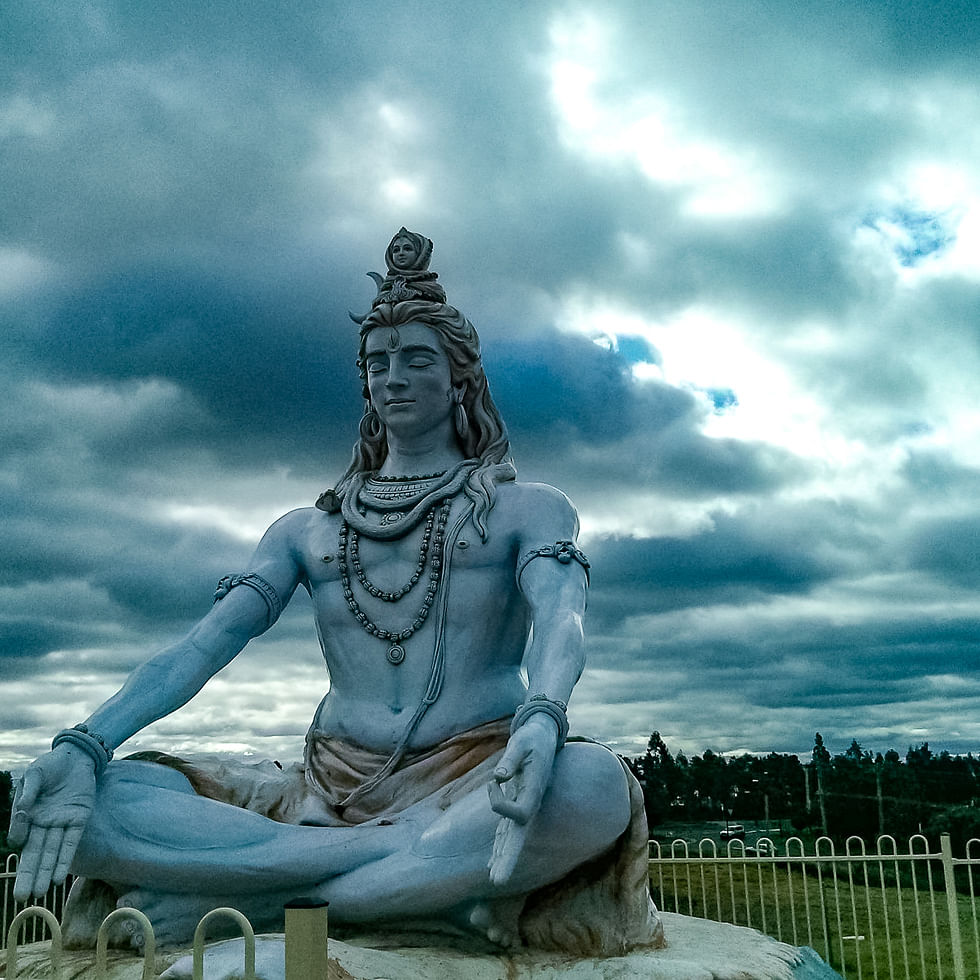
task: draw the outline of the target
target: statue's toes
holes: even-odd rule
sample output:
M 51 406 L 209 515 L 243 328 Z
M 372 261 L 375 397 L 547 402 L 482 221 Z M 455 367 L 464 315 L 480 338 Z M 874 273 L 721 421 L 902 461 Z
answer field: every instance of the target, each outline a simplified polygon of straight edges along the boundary
M 187 913 L 178 897 L 143 889 L 135 889 L 121 896 L 117 905 L 121 908 L 133 908 L 143 913 L 150 920 L 156 944 L 162 946 L 174 946 L 185 942 L 189 934 L 192 934 L 197 920 L 191 921 L 194 913 Z M 144 929 L 135 919 L 126 919 L 119 924 L 127 930 L 130 937 L 130 945 L 141 951 L 145 945 Z
M 469 922 L 472 928 L 485 935 L 488 940 L 496 945 L 506 948 L 511 948 L 519 945 L 518 917 L 523 904 L 523 899 L 513 900 L 504 900 L 489 902 L 480 902 L 474 905 L 469 916 Z

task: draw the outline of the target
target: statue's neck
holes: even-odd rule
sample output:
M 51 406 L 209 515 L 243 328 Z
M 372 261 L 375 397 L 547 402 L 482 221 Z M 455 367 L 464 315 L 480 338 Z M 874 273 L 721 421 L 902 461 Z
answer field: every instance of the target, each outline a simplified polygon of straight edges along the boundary
M 453 430 L 450 428 L 446 430 L 441 429 L 412 439 L 401 439 L 389 430 L 388 435 L 388 452 L 384 462 L 378 472 L 382 476 L 408 476 L 440 473 L 449 470 L 465 458 L 460 449 Z

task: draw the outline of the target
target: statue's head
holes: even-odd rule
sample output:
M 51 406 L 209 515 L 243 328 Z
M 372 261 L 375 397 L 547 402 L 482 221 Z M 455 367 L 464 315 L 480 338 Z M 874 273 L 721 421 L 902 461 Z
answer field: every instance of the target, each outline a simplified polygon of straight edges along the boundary
M 427 271 L 433 247 L 432 241 L 421 235 L 409 231 L 403 226 L 391 240 L 385 253 L 388 275 L 403 273 Z
M 477 458 L 499 462 L 510 453 L 505 427 L 490 393 L 482 362 L 479 337 L 471 322 L 455 308 L 447 304 L 429 302 L 424 300 L 409 300 L 394 304 L 380 303 L 360 324 L 360 342 L 357 362 L 362 382 L 362 393 L 365 399 L 365 412 L 361 425 L 362 444 L 374 444 L 370 455 L 377 466 L 383 461 L 387 446 L 385 434 L 371 406 L 365 364 L 365 341 L 373 329 L 388 328 L 396 333 L 399 326 L 415 323 L 428 327 L 434 332 L 449 361 L 452 387 L 460 392 L 459 398 L 467 423 L 457 435 L 461 450 L 466 458 Z
M 356 475 L 378 470 L 387 458 L 388 444 L 384 423 L 371 404 L 365 360 L 365 343 L 371 331 L 382 327 L 392 332 L 391 343 L 398 346 L 397 328 L 416 323 L 432 330 L 449 361 L 452 398 L 458 403 L 455 422 L 458 444 L 465 458 L 479 460 L 462 489 L 474 504 L 474 521 L 484 539 L 487 534 L 486 516 L 493 505 L 496 483 L 514 480 L 516 476 L 505 426 L 490 393 L 482 363 L 479 338 L 473 325 L 455 308 L 445 303 L 445 292 L 428 268 L 433 242 L 402 227 L 391 240 L 385 255 L 392 284 L 375 273 L 367 273 L 378 283 L 379 292 L 368 315 L 350 317 L 360 328 L 358 363 L 365 403 L 350 468 L 334 489 L 322 495 L 316 506 L 326 510 L 336 509 Z

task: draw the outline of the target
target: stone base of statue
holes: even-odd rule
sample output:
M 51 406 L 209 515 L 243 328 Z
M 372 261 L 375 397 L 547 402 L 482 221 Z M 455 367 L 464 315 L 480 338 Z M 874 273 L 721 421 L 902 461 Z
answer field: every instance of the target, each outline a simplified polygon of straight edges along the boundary
M 670 913 L 661 913 L 669 941 L 664 948 L 653 950 L 636 950 L 624 956 L 601 958 L 576 958 L 549 952 L 524 950 L 510 954 L 475 952 L 449 946 L 396 945 L 407 938 L 377 934 L 348 935 L 346 940 L 328 939 L 328 980 L 496 980 L 506 977 L 515 980 L 634 980 L 785 980 L 841 980 L 811 949 L 788 946 L 751 929 Z M 206 947 L 204 975 L 207 980 L 230 980 L 243 975 L 244 956 L 242 940 L 227 940 Z M 285 973 L 285 951 L 283 935 L 256 936 L 256 975 L 259 980 L 283 980 Z M 49 978 L 49 942 L 24 946 L 18 952 L 18 978 Z M 156 971 L 173 980 L 191 979 L 193 962 L 188 949 L 157 952 Z M 141 956 L 110 950 L 106 980 L 140 980 L 144 966 Z M 95 980 L 95 958 L 92 950 L 63 952 L 62 975 L 78 980 Z

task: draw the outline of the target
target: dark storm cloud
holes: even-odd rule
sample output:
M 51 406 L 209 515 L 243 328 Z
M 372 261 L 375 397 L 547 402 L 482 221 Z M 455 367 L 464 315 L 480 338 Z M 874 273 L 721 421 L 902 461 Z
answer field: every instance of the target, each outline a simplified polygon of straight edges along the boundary
M 927 571 L 956 588 L 975 590 L 980 583 L 980 517 L 972 514 L 968 516 L 923 520 L 912 525 L 906 545 L 909 565 L 913 568 Z
M 252 290 L 247 282 L 233 283 L 186 268 L 167 271 L 154 266 L 93 283 L 84 292 L 71 296 L 27 337 L 41 373 L 62 383 L 126 382 L 141 379 L 166 379 L 180 386 L 197 409 L 134 430 L 132 443 L 112 435 L 110 448 L 121 464 L 155 448 L 177 450 L 205 445 L 231 463 L 312 465 L 330 451 L 345 448 L 354 440 L 360 390 L 355 366 L 356 329 L 336 301 L 325 310 L 322 296 L 290 292 L 271 297 Z
M 810 504 L 800 507 L 747 507 L 737 514 L 713 513 L 710 527 L 687 537 L 627 538 L 604 536 L 589 543 L 594 566 L 593 612 L 610 628 L 630 615 L 645 615 L 679 608 L 755 602 L 776 596 L 809 592 L 820 584 L 871 567 L 870 557 L 881 548 L 876 533 L 863 526 L 861 515 L 846 505 Z

